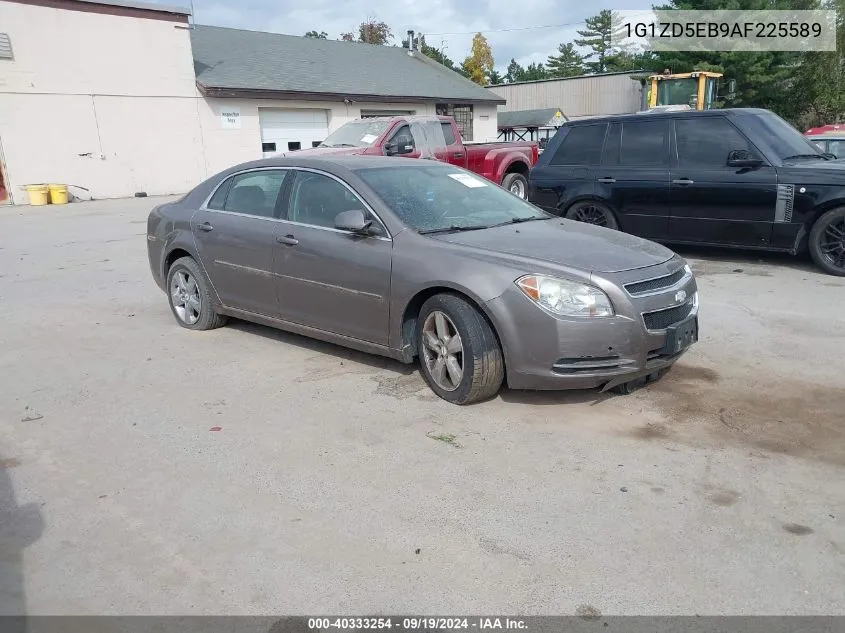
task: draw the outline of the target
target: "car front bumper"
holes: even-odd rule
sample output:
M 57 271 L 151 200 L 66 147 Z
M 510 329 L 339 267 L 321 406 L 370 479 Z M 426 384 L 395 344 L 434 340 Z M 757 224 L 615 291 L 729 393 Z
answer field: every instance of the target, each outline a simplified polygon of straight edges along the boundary
M 508 387 L 513 389 L 542 390 L 589 389 L 601 387 L 605 390 L 656 373 L 673 365 L 698 338 L 698 304 L 690 300 L 689 308 L 679 320 L 660 330 L 647 329 L 642 315 L 633 303 L 629 314 L 618 314 L 614 317 L 573 319 L 551 315 L 529 299 L 516 286 L 486 304 L 501 341 L 505 356 Z M 690 296 L 696 291 L 692 281 Z

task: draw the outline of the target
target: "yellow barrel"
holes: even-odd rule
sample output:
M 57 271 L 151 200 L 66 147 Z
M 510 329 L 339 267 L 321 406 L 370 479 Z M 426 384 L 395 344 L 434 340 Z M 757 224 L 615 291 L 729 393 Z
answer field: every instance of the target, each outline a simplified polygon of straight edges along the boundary
M 50 184 L 49 189 L 50 197 L 52 204 L 68 204 L 68 187 L 64 184 Z
M 49 194 L 49 189 L 48 185 L 39 184 L 41 185 L 27 185 L 26 190 L 28 193 L 31 206 L 40 206 L 49 204 L 50 197 Z

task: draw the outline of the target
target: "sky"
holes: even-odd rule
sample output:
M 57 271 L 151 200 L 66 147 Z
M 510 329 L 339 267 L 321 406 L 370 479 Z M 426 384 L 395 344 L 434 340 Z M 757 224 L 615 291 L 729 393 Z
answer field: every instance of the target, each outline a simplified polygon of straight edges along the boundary
M 409 0 L 292 0 L 193 0 L 194 20 L 199 24 L 275 32 L 293 35 L 303 35 L 310 30 L 325 31 L 331 39 L 337 39 L 342 32 L 357 32 L 358 25 L 370 16 L 391 26 L 394 36 L 393 43 L 400 44 L 408 30 L 426 34 L 427 45 L 442 49 L 448 57 L 459 63 L 469 54 L 473 35 L 480 30 L 491 44 L 496 69 L 503 73 L 512 57 L 524 66 L 534 62 L 545 62 L 550 54 L 554 54 L 560 43 L 572 41 L 583 26 L 585 19 L 605 8 L 615 10 L 634 9 L 647 11 L 652 3 L 648 0 L 601 0 L 595 3 L 566 0 Z M 170 6 L 190 6 L 191 0 L 152 0 Z

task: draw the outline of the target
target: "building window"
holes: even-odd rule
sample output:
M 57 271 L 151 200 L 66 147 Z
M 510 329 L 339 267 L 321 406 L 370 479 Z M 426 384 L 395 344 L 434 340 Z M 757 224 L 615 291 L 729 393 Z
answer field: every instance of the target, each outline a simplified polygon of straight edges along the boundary
M 454 118 L 464 141 L 473 141 L 473 106 L 470 104 L 436 104 L 436 112 L 438 116 L 450 116 Z
M 276 143 L 274 142 L 263 142 L 262 145 L 262 151 L 265 152 L 275 152 L 276 150 Z

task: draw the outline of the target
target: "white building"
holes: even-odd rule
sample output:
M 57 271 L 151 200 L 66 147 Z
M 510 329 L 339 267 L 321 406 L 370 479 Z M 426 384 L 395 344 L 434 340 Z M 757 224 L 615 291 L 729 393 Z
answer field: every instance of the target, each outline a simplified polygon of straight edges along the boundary
M 496 108 L 505 100 L 418 53 L 400 48 L 192 25 L 187 9 L 119 0 L 0 0 L 0 203 L 5 191 L 13 203 L 28 203 L 22 186 L 47 182 L 69 184 L 74 195 L 97 198 L 182 193 L 223 168 L 281 151 L 312 146 L 345 122 L 358 117 L 397 113 L 430 114 L 441 113 L 455 115 L 467 140 L 496 140 Z

